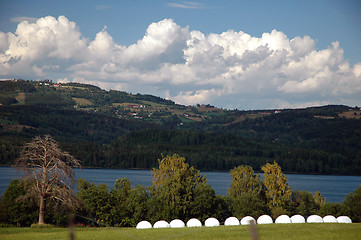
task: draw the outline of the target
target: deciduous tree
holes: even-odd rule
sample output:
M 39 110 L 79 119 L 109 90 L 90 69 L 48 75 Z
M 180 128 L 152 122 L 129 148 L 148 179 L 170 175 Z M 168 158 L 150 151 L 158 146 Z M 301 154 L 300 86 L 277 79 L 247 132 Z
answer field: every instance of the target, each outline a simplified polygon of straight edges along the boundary
M 77 197 L 80 201 L 81 205 L 81 213 L 85 219 L 90 220 L 92 224 L 97 223 L 97 225 L 112 225 L 112 213 L 111 211 L 113 207 L 111 203 L 111 198 L 107 184 L 102 183 L 98 185 L 88 182 L 83 179 L 78 179 L 77 185 Z
M 230 189 L 228 189 L 228 193 L 230 197 L 234 197 L 242 195 L 243 193 L 250 192 L 258 193 L 260 192 L 262 187 L 261 184 L 260 176 L 259 174 L 255 175 L 253 170 L 251 166 L 246 166 L 242 165 L 235 168 L 230 171 L 230 174 L 232 178 L 232 181 Z
M 19 157 L 16 160 L 15 166 L 25 172 L 24 178 L 28 178 L 32 183 L 27 189 L 27 195 L 34 195 L 38 198 L 39 210 L 39 224 L 45 224 L 45 211 L 46 201 L 50 199 L 61 202 L 72 207 L 76 207 L 76 200 L 73 194 L 72 187 L 76 181 L 72 167 L 80 167 L 80 162 L 74 158 L 68 153 L 61 150 L 55 140 L 49 135 L 41 136 L 36 137 L 30 142 L 24 145 L 21 150 Z
M 328 202 L 321 206 L 322 207 L 318 210 L 317 214 L 323 217 L 327 215 L 332 215 L 336 217 L 339 216 L 344 215 L 344 213 L 342 211 L 343 204 L 338 202 Z
M 348 194 L 345 198 L 343 204 L 343 213 L 351 218 L 353 222 L 361 222 L 361 184 L 355 191 Z
M 125 204 L 128 211 L 128 218 L 132 221 L 127 225 L 123 222 L 121 226 L 136 226 L 137 223 L 145 219 L 146 219 L 148 211 L 149 194 L 144 186 L 140 185 L 137 185 L 130 190 L 128 198 L 126 200 Z
M 154 176 L 153 180 L 153 184 L 150 189 L 153 206 L 152 212 L 158 215 L 159 219 L 171 220 L 177 218 L 186 219 L 190 213 L 191 205 L 195 198 L 195 192 L 196 188 L 202 185 L 206 185 L 206 178 L 199 173 L 201 172 L 185 163 L 185 158 L 181 157 L 176 154 L 170 156 L 166 156 L 159 160 L 159 168 L 154 168 L 152 171 Z
M 104 226 L 104 225 L 111 226 L 131 227 L 135 227 L 138 222 L 145 219 L 148 211 L 148 205 L 149 195 L 145 187 L 138 185 L 132 188 L 130 181 L 126 178 L 121 178 L 116 180 L 114 187 L 110 192 L 108 186 L 103 183 L 98 185 L 88 182 L 82 178 L 78 180 L 77 196 L 82 204 L 81 212 L 83 220 L 89 220 L 85 222 L 88 224 Z
M 321 195 L 319 191 L 316 191 L 314 195 L 313 196 L 315 203 L 318 209 L 319 209 L 326 203 L 326 199 Z
M 262 185 L 259 174 L 255 175 L 253 170 L 251 166 L 246 166 L 242 165 L 235 168 L 230 171 L 230 174 L 232 178 L 231 186 L 228 192 L 230 200 L 230 204 L 234 215 L 240 218 L 249 215 L 256 217 L 266 213 L 267 208 L 263 199 L 262 198 Z
M 297 190 L 291 193 L 291 202 L 290 206 L 292 214 L 298 214 L 302 215 L 306 218 L 311 215 L 316 214 L 319 208 L 317 206 L 315 200 L 311 192 L 305 191 L 306 190 L 300 191 Z
M 29 186 L 29 181 L 14 179 L 9 184 L 5 192 L 1 197 L 0 206 L 0 222 L 3 223 L 14 224 L 18 226 L 30 226 L 36 219 L 38 215 L 37 206 L 33 198 L 25 198 L 21 197 L 26 193 L 25 189 Z
M 125 227 L 136 226 L 136 224 L 142 220 L 146 219 L 147 210 L 147 203 L 149 199 L 149 195 L 144 186 L 136 185 L 133 189 L 130 182 L 127 178 L 120 178 L 122 179 L 117 179 L 114 188 L 110 191 L 110 196 L 112 200 L 112 218 L 114 219 L 113 223 L 117 223 L 119 227 L 120 226 Z
M 291 197 L 292 192 L 290 188 L 287 183 L 287 177 L 282 173 L 281 168 L 274 160 L 273 164 L 268 163 L 261 167 L 264 172 L 263 186 L 265 187 L 265 194 L 267 201 L 267 205 L 272 211 L 273 217 L 275 218 L 279 215 L 286 213 L 285 209 L 290 200 L 290 195 Z

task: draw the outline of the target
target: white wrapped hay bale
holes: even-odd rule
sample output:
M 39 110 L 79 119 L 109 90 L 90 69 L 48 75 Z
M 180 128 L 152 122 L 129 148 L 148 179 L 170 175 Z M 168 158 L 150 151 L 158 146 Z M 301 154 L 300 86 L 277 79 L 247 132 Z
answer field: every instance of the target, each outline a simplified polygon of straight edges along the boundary
M 323 218 L 323 222 L 326 223 L 337 223 L 337 219 L 333 216 L 332 215 L 328 215 L 324 217 Z
M 291 219 L 291 223 L 305 223 L 306 221 L 304 217 L 301 215 L 297 214 L 293 216 L 289 219 Z
M 138 223 L 136 227 L 136 229 L 148 229 L 152 228 L 152 226 L 150 222 L 146 221 L 142 221 Z
M 347 216 L 340 216 L 337 218 L 337 222 L 340 223 L 352 223 L 352 220 Z
M 153 228 L 168 228 L 170 227 L 169 223 L 163 220 L 159 220 L 161 221 L 157 221 L 153 226 Z
M 220 226 L 220 225 L 219 221 L 215 218 L 208 218 L 205 222 L 205 226 L 208 227 L 215 227 Z
M 268 215 L 264 215 L 260 216 L 257 220 L 257 224 L 272 224 L 273 222 L 272 218 Z
M 291 220 L 289 216 L 285 215 L 280 215 L 275 221 L 276 224 L 287 224 L 291 223 Z
M 202 225 L 201 221 L 195 218 L 191 218 L 193 219 L 188 220 L 186 225 L 188 226 L 186 227 L 201 227 Z
M 224 225 L 227 226 L 236 226 L 240 225 L 240 221 L 235 217 L 230 217 L 226 219 Z
M 175 219 L 170 222 L 170 227 L 173 228 L 184 228 L 185 226 L 184 222 L 182 220 L 178 219 Z
M 242 226 L 243 225 L 250 225 L 252 221 L 255 225 L 256 223 L 256 221 L 253 217 L 249 216 L 245 216 L 247 217 L 243 217 L 240 222 Z
M 323 223 L 323 221 L 322 217 L 321 217 L 318 215 L 312 215 L 307 218 L 307 223 Z

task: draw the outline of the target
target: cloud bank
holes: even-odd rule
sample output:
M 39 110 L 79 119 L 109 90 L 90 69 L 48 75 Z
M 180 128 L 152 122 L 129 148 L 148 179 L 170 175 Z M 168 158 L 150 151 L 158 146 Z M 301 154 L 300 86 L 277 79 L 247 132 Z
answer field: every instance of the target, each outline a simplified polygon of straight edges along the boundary
M 94 84 L 106 89 L 116 89 L 136 93 L 148 93 L 171 99 L 178 103 L 187 104 L 207 103 L 224 108 L 252 109 L 269 108 L 298 107 L 329 104 L 337 104 L 358 105 L 361 99 L 361 63 L 350 65 L 343 55 L 343 50 L 338 42 L 334 42 L 326 49 L 317 49 L 315 40 L 308 36 L 296 37 L 290 40 L 285 33 L 275 30 L 268 33 L 263 33 L 261 37 L 255 37 L 241 31 L 238 32 L 231 30 L 218 34 L 205 34 L 199 31 L 190 31 L 188 27 L 181 27 L 169 18 L 149 25 L 142 39 L 131 45 L 124 46 L 116 42 L 108 33 L 105 26 L 92 40 L 83 37 L 76 24 L 63 16 L 56 17 L 48 16 L 32 22 L 24 21 L 19 23 L 15 33 L 5 33 L 0 31 L 0 78 L 48 79 L 80 82 Z

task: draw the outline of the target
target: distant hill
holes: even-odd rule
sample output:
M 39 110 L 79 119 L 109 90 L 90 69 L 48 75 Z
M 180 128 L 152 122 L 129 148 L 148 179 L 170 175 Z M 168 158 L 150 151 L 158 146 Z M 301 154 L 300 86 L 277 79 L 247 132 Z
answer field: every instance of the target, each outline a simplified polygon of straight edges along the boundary
M 84 166 L 114 168 L 151 168 L 157 165 L 157 160 L 163 154 L 177 153 L 185 157 L 189 163 L 202 170 L 226 170 L 242 164 L 252 165 L 258 171 L 263 164 L 276 160 L 286 172 L 329 174 L 344 174 L 361 175 L 361 112 L 359 108 L 337 105 L 299 109 L 284 109 L 241 111 L 221 109 L 208 105 L 187 106 L 176 104 L 172 101 L 151 95 L 133 94 L 114 90 L 106 91 L 91 85 L 76 83 L 59 84 L 48 81 L 34 81 L 13 80 L 0 82 L 0 164 L 12 164 L 22 145 L 36 135 L 50 134 L 60 143 L 61 147 L 80 159 Z

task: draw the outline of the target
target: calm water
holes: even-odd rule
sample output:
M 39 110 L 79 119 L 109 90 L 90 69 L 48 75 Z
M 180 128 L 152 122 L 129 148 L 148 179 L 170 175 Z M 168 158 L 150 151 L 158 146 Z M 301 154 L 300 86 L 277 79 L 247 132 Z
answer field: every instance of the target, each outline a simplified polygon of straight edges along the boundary
M 327 202 L 342 202 L 347 194 L 354 191 L 361 183 L 361 176 L 340 176 L 318 175 L 287 174 L 288 179 L 288 183 L 292 188 L 292 190 L 305 190 L 313 193 L 316 191 L 320 191 L 322 196 L 326 198 Z M 150 170 L 130 170 L 108 169 L 75 169 L 76 178 L 83 178 L 96 184 L 103 183 L 107 184 L 112 189 L 116 179 L 125 177 L 129 179 L 132 184 L 138 184 L 146 186 L 151 186 L 153 177 Z M 201 172 L 207 176 L 208 185 L 209 183 L 217 194 L 226 195 L 231 183 L 231 177 L 228 172 Z M 22 173 L 13 168 L 7 167 L 0 167 L 0 195 L 2 195 L 6 189 L 8 184 L 12 179 L 21 177 Z

